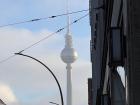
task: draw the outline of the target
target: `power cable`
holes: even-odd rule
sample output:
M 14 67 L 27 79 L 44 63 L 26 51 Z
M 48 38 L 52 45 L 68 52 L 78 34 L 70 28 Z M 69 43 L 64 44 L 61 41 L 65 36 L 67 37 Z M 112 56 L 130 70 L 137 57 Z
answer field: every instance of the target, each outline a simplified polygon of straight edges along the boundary
M 0 65 L 1 64 L 3 63 L 16 56 L 17 55 L 13 55 L 8 57 L 7 58 L 0 61 Z
M 64 27 L 59 29 L 53 33 L 47 36 L 36 42 L 32 44 L 20 51 L 17 53 L 21 53 L 29 49 L 43 41 L 58 33 L 62 31 L 68 27 L 76 23 L 82 19 L 89 15 L 89 14 L 90 13 L 86 14 L 83 16 L 75 20 L 68 25 L 64 26 Z M 5 59 L 0 61 L 0 64 L 3 63 L 16 56 L 17 55 L 14 55 L 10 56 Z
M 49 35 L 38 41 L 32 44 L 24 49 L 20 51 L 20 53 L 26 50 L 31 48 L 32 47 L 45 40 L 58 33 L 62 31 L 67 28 L 67 27 L 72 25 L 73 24 L 77 22 L 88 15 L 88 14 L 85 15 L 76 20 L 72 22 L 68 25 L 64 26 L 64 27 L 59 29 L 53 33 Z
M 54 18 L 67 15 L 70 14 L 74 14 L 82 12 L 85 12 L 89 10 L 90 9 L 85 9 L 87 10 L 83 10 L 71 12 L 57 15 L 49 16 L 50 17 L 38 18 L 29 20 L 17 22 L 8 24 L 2 25 L 0 27 L 1 28 L 5 27 L 10 26 L 21 24 L 26 23 L 34 22 L 42 20 L 51 19 L 49 18 Z

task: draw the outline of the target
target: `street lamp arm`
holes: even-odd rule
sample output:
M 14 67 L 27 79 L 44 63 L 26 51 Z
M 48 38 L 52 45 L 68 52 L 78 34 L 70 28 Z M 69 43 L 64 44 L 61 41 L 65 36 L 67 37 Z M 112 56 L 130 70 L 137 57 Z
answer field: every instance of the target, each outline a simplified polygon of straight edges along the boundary
M 58 86 L 60 92 L 61 100 L 61 104 L 64 105 L 63 96 L 62 90 L 59 82 L 58 81 L 58 80 L 54 74 L 49 67 L 44 64 L 44 63 L 37 59 L 31 56 L 20 53 L 15 53 L 15 55 L 19 55 L 27 57 L 32 59 L 36 61 L 42 65 L 51 73 L 55 80 Z
M 58 104 L 53 102 L 49 102 L 49 103 L 57 105 L 60 105 Z

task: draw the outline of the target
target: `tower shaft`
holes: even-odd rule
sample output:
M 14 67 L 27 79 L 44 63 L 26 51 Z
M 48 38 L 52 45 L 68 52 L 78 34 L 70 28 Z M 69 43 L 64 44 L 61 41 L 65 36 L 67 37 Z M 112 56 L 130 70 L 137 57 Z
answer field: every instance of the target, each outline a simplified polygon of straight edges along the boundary
M 67 72 L 67 105 L 72 105 L 72 88 L 71 75 L 71 64 L 67 64 L 67 68 L 66 66 Z
M 67 27 L 68 25 L 67 30 L 65 37 L 65 47 L 62 51 L 61 54 L 61 58 L 63 62 L 67 64 L 66 68 L 67 70 L 67 98 L 66 96 L 67 101 L 67 105 L 72 105 L 72 87 L 71 72 L 71 68 L 72 70 L 71 64 L 75 62 L 78 56 L 78 55 L 74 48 L 73 49 L 72 38 L 70 31 L 70 17 L 71 16 L 67 15 Z M 69 13 L 68 6 L 68 0 L 67 1 L 67 13 Z

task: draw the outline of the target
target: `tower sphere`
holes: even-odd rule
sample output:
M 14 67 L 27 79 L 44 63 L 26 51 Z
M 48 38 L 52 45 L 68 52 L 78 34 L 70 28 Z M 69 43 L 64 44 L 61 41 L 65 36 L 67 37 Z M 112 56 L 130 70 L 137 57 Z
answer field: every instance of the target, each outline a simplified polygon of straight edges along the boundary
M 61 54 L 61 58 L 63 61 L 64 62 L 68 64 L 69 63 L 73 63 L 78 57 L 78 55 L 74 48 L 69 47 L 65 47 L 62 51 Z

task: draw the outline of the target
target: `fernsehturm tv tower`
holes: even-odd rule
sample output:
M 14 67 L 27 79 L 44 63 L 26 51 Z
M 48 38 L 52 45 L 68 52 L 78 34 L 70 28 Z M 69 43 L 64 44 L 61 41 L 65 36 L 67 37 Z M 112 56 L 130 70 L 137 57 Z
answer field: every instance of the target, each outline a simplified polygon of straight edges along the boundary
M 61 58 L 63 62 L 67 64 L 66 68 L 67 72 L 67 105 L 72 105 L 72 88 L 71 73 L 72 68 L 71 64 L 74 63 L 75 60 L 77 59 L 78 55 L 74 48 L 73 49 L 72 41 L 72 37 L 70 33 L 70 17 L 71 16 L 67 15 L 67 27 L 68 25 L 67 30 L 67 32 L 65 36 L 65 47 L 62 51 L 61 54 Z M 68 5 L 67 8 L 67 13 L 69 12 L 68 9 Z

